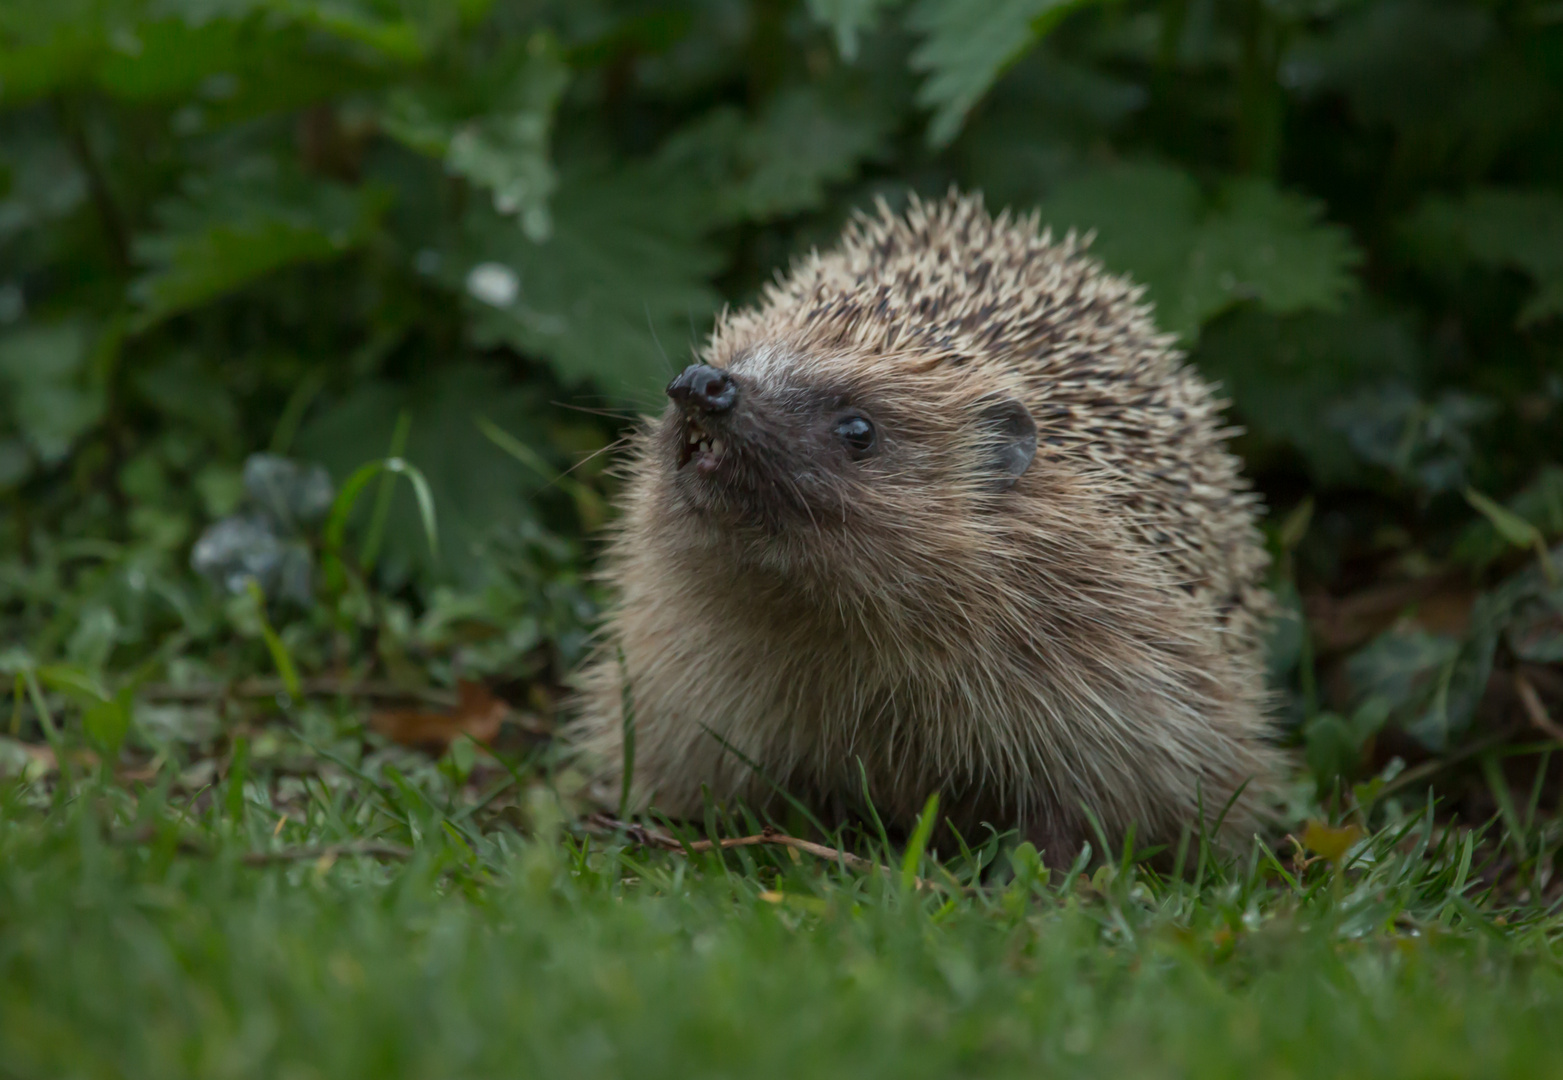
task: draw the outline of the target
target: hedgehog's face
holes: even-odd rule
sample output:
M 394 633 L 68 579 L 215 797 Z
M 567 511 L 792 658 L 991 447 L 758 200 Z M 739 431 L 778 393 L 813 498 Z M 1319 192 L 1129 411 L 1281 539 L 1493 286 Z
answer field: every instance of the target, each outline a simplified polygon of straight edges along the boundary
M 832 364 L 811 356 L 807 363 L 779 349 L 741 353 L 724 367 L 690 365 L 666 389 L 672 403 L 655 435 L 657 463 L 672 514 L 704 523 L 711 538 L 738 540 L 748 551 L 761 550 L 770 565 L 840 561 L 839 544 L 858 545 L 870 536 L 879 554 L 894 557 L 898 536 L 925 554 L 929 538 L 963 517 L 962 499 L 988 507 L 1028 469 L 1036 449 L 1036 428 L 1026 407 L 1013 397 L 978 392 L 934 378 L 924 394 L 915 374 L 891 365 Z

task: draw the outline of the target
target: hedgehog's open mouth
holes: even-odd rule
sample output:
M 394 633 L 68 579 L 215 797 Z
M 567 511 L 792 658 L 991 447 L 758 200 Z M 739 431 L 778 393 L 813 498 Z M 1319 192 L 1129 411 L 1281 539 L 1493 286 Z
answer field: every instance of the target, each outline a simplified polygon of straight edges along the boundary
M 724 440 L 708 432 L 693 419 L 687 419 L 678 454 L 677 467 L 681 470 L 692 462 L 700 473 L 710 473 L 719 465 L 725 450 Z

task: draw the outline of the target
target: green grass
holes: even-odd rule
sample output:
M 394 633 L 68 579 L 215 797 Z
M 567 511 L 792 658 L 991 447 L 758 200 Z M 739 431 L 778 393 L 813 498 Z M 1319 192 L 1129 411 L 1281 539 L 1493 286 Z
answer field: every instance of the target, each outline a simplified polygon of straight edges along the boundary
M 979 851 L 915 866 L 931 886 L 907 889 L 902 873 L 860 872 L 774 846 L 709 853 L 660 852 L 581 830 L 541 774 L 480 761 L 471 776 L 389 747 L 359 757 L 356 738 L 328 738 L 317 722 L 303 724 L 319 741 L 268 731 L 206 788 L 186 792 L 171 758 L 148 785 L 79 771 L 74 792 L 13 780 L 0 787 L 0 1077 L 172 1077 L 813 1076 L 1539 1076 L 1563 1073 L 1561 921 L 1513 889 L 1515 858 L 1473 832 L 1406 810 L 1335 863 L 1256 848 L 1248 858 L 1224 861 L 1190 846 L 1182 875 L 1159 874 L 1130 856 L 1085 875 L 1045 874 L 1030 851 L 993 839 Z M 860 841 L 851 846 L 898 871 L 897 856 Z M 1513 837 L 1512 851 L 1541 850 L 1541 833 Z M 1493 860 L 1506 860 L 1509 886 L 1494 887 Z

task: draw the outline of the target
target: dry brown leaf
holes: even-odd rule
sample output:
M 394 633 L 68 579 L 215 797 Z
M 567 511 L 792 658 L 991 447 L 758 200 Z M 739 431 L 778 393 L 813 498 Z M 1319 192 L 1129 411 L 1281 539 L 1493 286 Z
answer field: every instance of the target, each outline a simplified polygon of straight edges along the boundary
M 408 709 L 380 710 L 371 714 L 370 723 L 373 729 L 398 744 L 423 749 L 436 756 L 443 754 L 458 737 L 466 735 L 481 743 L 490 743 L 497 735 L 511 707 L 479 683 L 463 681 L 458 686 L 458 703 L 449 713 Z

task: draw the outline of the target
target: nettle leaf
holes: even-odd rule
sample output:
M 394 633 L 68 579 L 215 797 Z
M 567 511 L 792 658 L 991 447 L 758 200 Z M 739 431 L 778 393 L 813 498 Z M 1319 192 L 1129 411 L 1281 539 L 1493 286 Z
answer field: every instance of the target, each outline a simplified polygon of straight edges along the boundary
M 948 144 L 959 131 L 968 114 L 998 77 L 1067 14 L 1093 0 L 985 0 L 981 4 L 965 0 L 920 0 L 910 11 L 909 23 L 924 39 L 911 56 L 911 67 L 927 76 L 917 95 L 918 103 L 934 110 L 928 134 L 928 143 L 937 148 Z
M 1094 251 L 1111 270 L 1128 273 L 1147 288 L 1161 326 L 1193 342 L 1207 320 L 1242 301 L 1251 300 L 1275 314 L 1292 314 L 1308 310 L 1336 310 L 1357 284 L 1350 270 L 1361 258 L 1344 229 L 1320 222 L 1320 208 L 1308 200 L 1278 190 L 1264 181 L 1246 178 L 1227 180 L 1208 197 L 1190 175 L 1158 163 L 1119 164 L 1079 173 L 1059 186 L 1041 205 L 1042 220 L 1057 229 L 1096 230 Z
M 1361 459 L 1340 431 L 1320 422 L 1320 418 L 1367 386 L 1409 381 L 1418 369 L 1422 352 L 1410 318 L 1355 305 L 1340 313 L 1310 312 L 1285 318 L 1250 306 L 1237 309 L 1205 327 L 1192 360 L 1231 400 L 1250 438 L 1250 451 L 1266 444 L 1289 447 L 1302 455 L 1315 479 L 1323 484 L 1345 481 L 1361 470 Z
M 263 114 L 301 107 L 377 86 L 385 77 L 384 68 L 362 50 L 261 11 L 245 15 L 242 4 L 234 4 L 231 11 L 208 17 L 191 13 L 142 22 L 119 33 L 94 66 L 92 81 L 107 94 L 124 100 L 181 102 L 184 106 L 175 118 L 181 132 L 190 133 Z
M 1402 230 L 1421 261 L 1434 269 L 1447 269 L 1462 257 L 1488 267 L 1518 269 L 1532 278 L 1537 289 L 1518 312 L 1518 323 L 1521 327 L 1563 314 L 1563 193 L 1538 190 L 1486 188 L 1474 191 L 1459 199 L 1435 197 L 1424 202 L 1405 224 Z
M 563 381 L 574 384 L 590 378 L 615 399 L 653 403 L 673 367 L 682 367 L 696 335 L 720 300 L 707 281 L 720 268 L 721 258 L 703 237 L 710 210 L 699 205 L 701 191 L 656 167 L 642 163 L 566 170 L 553 210 L 554 232 L 546 242 L 532 242 L 517 225 L 484 206 L 472 208 L 465 221 L 463 245 L 447 271 L 449 282 L 467 292 L 473 337 L 481 346 L 502 343 L 547 359 Z
M 859 34 L 874 27 L 882 10 L 896 4 L 900 0 L 808 0 L 807 6 L 812 17 L 818 22 L 830 27 L 835 35 L 839 54 L 848 61 L 855 59 L 858 52 Z
M 432 491 L 439 534 L 439 563 L 428 545 L 412 485 L 396 484 L 377 566 L 384 579 L 397 584 L 413 576 L 476 583 L 485 571 L 483 562 L 473 557 L 476 546 L 525 513 L 527 502 L 548 480 L 496 446 L 478 426 L 484 419 L 546 456 L 547 442 L 543 435 L 547 404 L 538 385 L 520 385 L 496 366 L 462 361 L 453 364 L 429 364 L 427 374 L 411 382 L 369 381 L 354 388 L 347 398 L 318 411 L 300 431 L 295 444 L 298 457 L 325 465 L 339 487 L 362 466 L 388 454 L 400 417 L 408 417 L 407 440 L 401 456 L 422 471 Z M 355 514 L 361 530 L 372 516 L 374 498 L 363 498 Z
M 375 229 L 389 201 L 384 192 L 372 187 L 353 188 L 284 170 L 269 159 L 253 159 L 231 172 L 198 177 L 188 182 L 182 196 L 162 204 L 156 211 L 161 230 L 135 240 L 135 255 L 150 270 L 130 286 L 140 310 L 131 327 L 139 331 L 174 315 L 203 305 L 235 291 L 284 266 L 336 259 L 362 243 Z
M 737 108 L 719 108 L 673 138 L 659 157 L 662 165 L 711 188 L 714 216 L 721 221 L 765 221 L 817 208 L 826 202 L 828 186 L 854 179 L 863 162 L 882 157 L 898 119 L 894 109 L 864 88 L 837 81 L 829 86 L 788 86 L 771 97 L 753 123 L 746 123 Z
M 454 89 L 400 88 L 393 92 L 381 117 L 386 132 L 413 150 L 443 160 L 448 171 L 488 191 L 499 214 L 518 216 L 524 232 L 534 240 L 546 239 L 549 229 L 548 202 L 557 181 L 547 153 L 554 112 L 568 80 L 568 70 L 555 43 L 547 35 L 535 35 L 520 52 L 481 70 L 487 78 Z
M 1357 285 L 1350 271 L 1361 259 L 1344 228 L 1320 224 L 1321 204 L 1280 191 L 1265 180 L 1241 178 L 1224 183 L 1205 221 L 1189 267 L 1194 276 L 1188 292 L 1209 297 L 1212 307 L 1224 296 L 1255 299 L 1265 309 L 1281 316 L 1311 310 L 1334 310 Z
M 13 479 L 20 479 L 28 469 L 16 457 L 23 452 L 50 466 L 64 459 L 78 439 L 101 420 L 107 403 L 101 373 L 93 369 L 94 334 L 84 321 L 74 320 L 51 325 L 28 326 L 0 337 L 0 428 L 8 427 L 18 433 L 27 450 L 13 444 L 7 454 Z
M 807 86 L 786 89 L 770 99 L 754 126 L 745 131 L 739 145 L 740 181 L 732 196 L 733 208 L 752 220 L 762 220 L 818 207 L 824 203 L 827 185 L 853 179 L 861 163 L 882 156 L 896 116 L 864 94 L 831 93 L 821 87 Z
M 227 111 L 236 97 L 256 97 L 298 103 L 368 75 L 365 59 L 383 66 L 385 57 L 405 61 L 421 60 L 434 29 L 414 23 L 399 13 L 382 19 L 363 5 L 276 0 L 8 0 L 0 10 L 0 102 L 10 104 L 34 99 L 70 86 L 95 85 L 113 95 L 131 100 L 168 99 L 192 94 L 217 112 Z M 363 53 L 366 45 L 383 59 Z
M 113 32 L 132 22 L 132 12 L 118 11 L 102 0 L 8 0 L 0 6 L 0 104 L 13 105 L 40 97 L 85 78 L 105 50 Z

